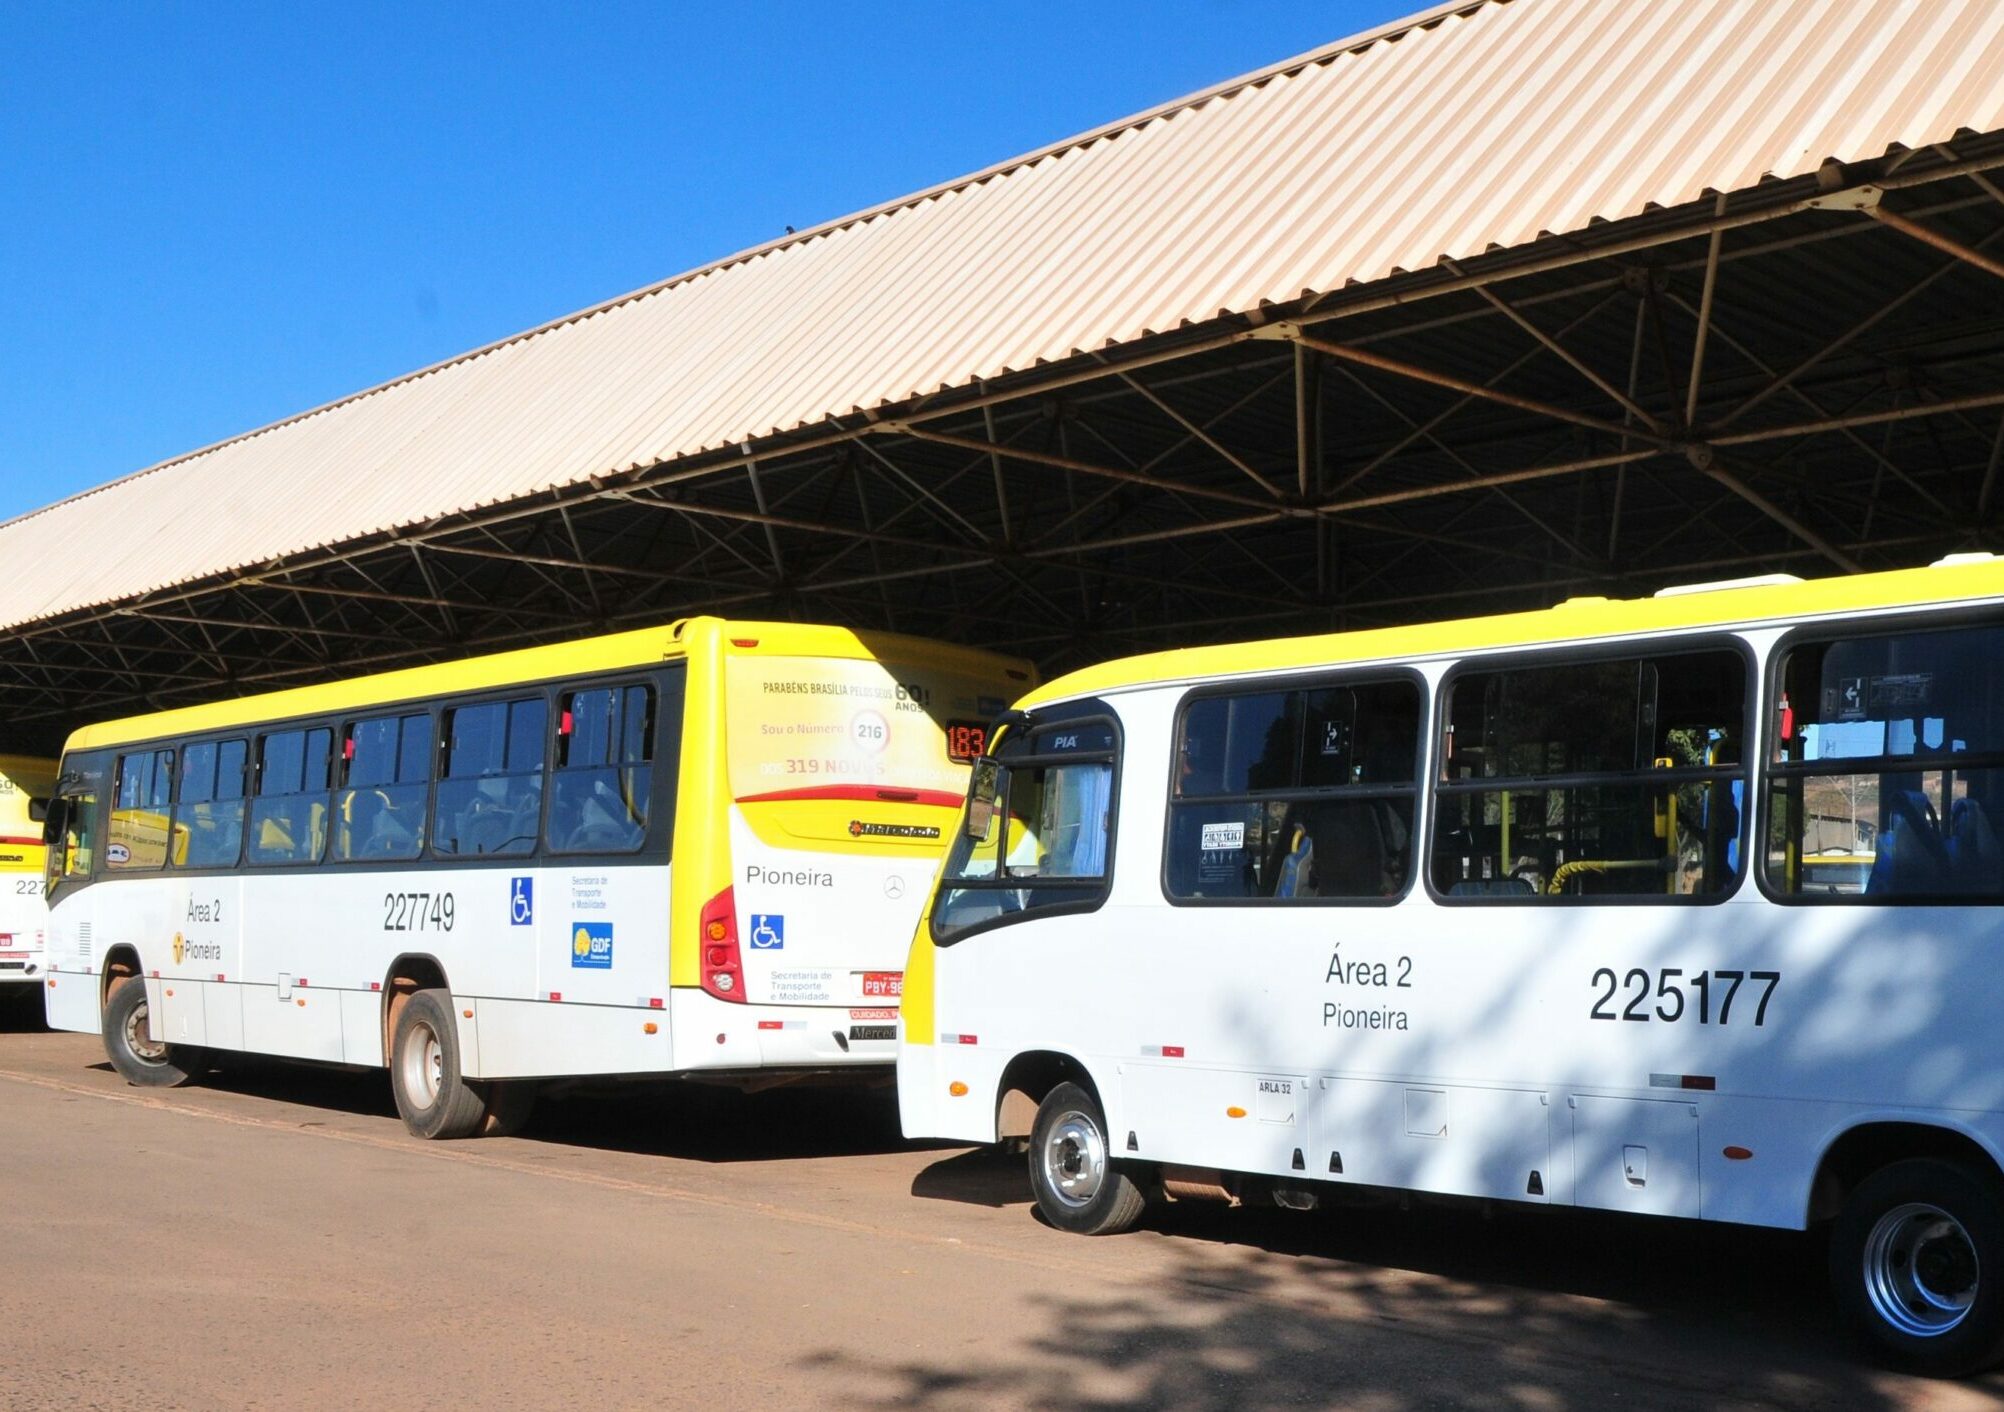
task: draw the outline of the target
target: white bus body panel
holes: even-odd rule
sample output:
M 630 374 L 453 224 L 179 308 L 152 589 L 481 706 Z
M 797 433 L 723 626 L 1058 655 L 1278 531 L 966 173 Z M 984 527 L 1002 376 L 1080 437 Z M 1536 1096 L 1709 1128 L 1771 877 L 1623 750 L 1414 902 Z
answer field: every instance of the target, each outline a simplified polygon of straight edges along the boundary
M 735 805 L 730 809 L 735 900 L 747 996 L 753 1004 L 896 1007 L 898 995 L 888 978 L 901 976 L 909 943 L 937 867 L 937 859 L 772 847 L 760 840 Z
M 931 1042 L 903 1050 L 898 1084 L 907 1137 L 993 1141 L 1000 1080 L 1011 1058 L 1034 1051 L 1071 1055 L 1088 1069 L 1103 1101 L 1117 1156 L 1257 1173 L 1802 1228 L 1819 1159 L 1843 1131 L 1867 1122 L 1924 1122 L 1967 1135 L 1995 1157 L 2004 1156 L 2004 1080 L 1995 979 L 2004 948 L 2004 910 L 1980 906 L 1778 906 L 1763 898 L 1748 867 L 1735 895 L 1715 905 L 1482 906 L 1439 903 L 1417 882 L 1392 905 L 1170 906 L 1160 884 L 1173 716 L 1184 685 L 1110 695 L 1124 727 L 1112 892 L 1096 912 L 1019 920 L 938 949 Z M 1261 1080 L 1298 1078 L 1305 1087 L 1289 1125 L 1261 1115 Z M 1744 979 L 1720 1024 L 1727 984 L 1715 972 L 1779 972 L 1775 985 Z M 1704 1024 L 1691 977 L 1711 976 Z M 1432 821 L 1423 818 L 1414 833 L 1418 868 Z
M 143 973 L 162 982 L 151 1002 L 168 1042 L 362 1065 L 384 1063 L 383 987 L 393 962 L 408 954 L 438 959 L 458 1005 L 463 1066 L 471 1078 L 663 1071 L 669 1066 L 666 1027 L 670 869 L 659 865 L 346 871 L 334 866 L 309 873 L 230 876 L 158 874 L 87 887 L 62 902 L 52 928 L 60 976 L 47 1001 L 52 1025 L 96 1032 L 103 958 L 116 946 L 134 947 Z M 644 1014 L 657 1020 L 657 1037 L 643 1034 Z M 604 1019 L 612 1009 L 632 1014 L 632 1023 Z
M 98 1032 L 103 959 L 116 946 L 136 949 L 162 1036 L 171 1043 L 366 1066 L 384 1064 L 384 982 L 398 957 L 421 954 L 438 960 L 453 994 L 463 1072 L 484 1079 L 643 1074 L 782 1066 L 829 1068 L 892 1063 L 896 1041 L 851 1038 L 852 1020 L 890 1026 L 898 997 L 865 997 L 865 977 L 900 974 L 898 927 L 908 936 L 930 880 L 928 862 L 766 849 L 760 868 L 827 877 L 834 904 L 809 889 L 750 891 L 739 898 L 741 936 L 749 936 L 753 915 L 788 915 L 785 956 L 820 980 L 816 1004 L 739 1004 L 669 985 L 670 868 L 656 865 L 437 868 L 209 876 L 162 873 L 87 887 L 63 900 L 54 926 L 59 984 L 48 992 L 49 1021 L 58 1028 Z M 747 967 L 779 972 L 787 963 L 746 948 Z

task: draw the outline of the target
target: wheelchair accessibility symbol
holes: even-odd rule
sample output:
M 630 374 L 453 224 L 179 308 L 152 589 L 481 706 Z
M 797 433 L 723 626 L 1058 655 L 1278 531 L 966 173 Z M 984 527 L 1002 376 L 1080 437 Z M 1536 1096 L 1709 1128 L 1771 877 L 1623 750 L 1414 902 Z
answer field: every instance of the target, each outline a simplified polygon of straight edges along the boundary
M 782 914 L 752 914 L 749 947 L 755 950 L 783 949 L 785 920 Z
M 533 895 L 533 877 L 519 876 L 511 879 L 510 912 L 510 924 L 514 926 L 532 925 L 534 920 Z

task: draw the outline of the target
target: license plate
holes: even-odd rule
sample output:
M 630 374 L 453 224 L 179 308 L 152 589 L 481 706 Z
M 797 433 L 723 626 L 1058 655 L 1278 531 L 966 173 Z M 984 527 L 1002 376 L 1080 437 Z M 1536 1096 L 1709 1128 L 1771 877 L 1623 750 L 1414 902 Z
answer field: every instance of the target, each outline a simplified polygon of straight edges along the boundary
M 901 997 L 903 975 L 900 971 L 887 973 L 863 973 L 862 994 L 866 997 Z
M 849 1037 L 853 1041 L 876 1040 L 893 1040 L 896 1036 L 896 1026 L 892 1024 L 859 1024 L 850 1026 Z

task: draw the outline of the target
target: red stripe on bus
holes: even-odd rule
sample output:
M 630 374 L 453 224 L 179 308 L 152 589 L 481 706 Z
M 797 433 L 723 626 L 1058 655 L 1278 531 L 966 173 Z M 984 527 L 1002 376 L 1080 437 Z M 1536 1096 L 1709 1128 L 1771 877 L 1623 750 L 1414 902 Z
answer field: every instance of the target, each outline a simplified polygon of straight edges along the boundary
M 0 846 L 40 846 L 44 843 L 41 836 L 0 836 Z
M 945 808 L 959 808 L 963 802 L 962 794 L 936 790 L 913 790 L 863 785 L 827 785 L 769 792 L 738 797 L 739 804 L 820 800 L 830 800 L 872 803 L 913 803 Z

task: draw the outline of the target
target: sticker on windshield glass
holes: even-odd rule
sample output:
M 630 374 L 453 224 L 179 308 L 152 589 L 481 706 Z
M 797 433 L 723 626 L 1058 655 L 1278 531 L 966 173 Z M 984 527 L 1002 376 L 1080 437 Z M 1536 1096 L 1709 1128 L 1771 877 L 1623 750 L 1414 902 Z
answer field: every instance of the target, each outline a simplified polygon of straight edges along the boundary
M 777 950 L 785 948 L 785 920 L 783 915 L 773 914 L 753 914 L 751 918 L 750 938 L 749 945 L 752 950 Z
M 613 959 L 614 931 L 612 923 L 578 922 L 573 927 L 571 965 L 576 968 L 611 969 Z
M 1201 847 L 1202 851 L 1237 850 L 1244 848 L 1245 825 L 1243 821 L 1203 824 L 1201 831 Z

